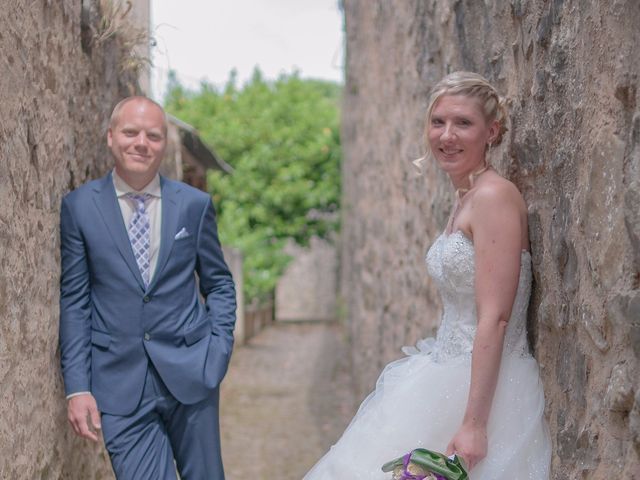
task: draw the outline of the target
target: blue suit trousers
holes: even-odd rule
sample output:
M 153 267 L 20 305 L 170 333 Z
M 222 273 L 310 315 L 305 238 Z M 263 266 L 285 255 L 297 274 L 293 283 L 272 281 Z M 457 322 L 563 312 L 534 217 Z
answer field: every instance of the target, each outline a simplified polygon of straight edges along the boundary
M 142 396 L 140 403 L 133 414 L 123 416 L 103 413 L 101 418 L 104 440 L 111 459 L 113 470 L 118 480 L 177 480 L 176 468 L 182 480 L 225 480 L 220 450 L 218 412 L 219 396 L 219 388 L 215 389 L 210 396 L 193 405 L 184 405 L 177 401 L 169 391 L 151 363 L 149 363 Z

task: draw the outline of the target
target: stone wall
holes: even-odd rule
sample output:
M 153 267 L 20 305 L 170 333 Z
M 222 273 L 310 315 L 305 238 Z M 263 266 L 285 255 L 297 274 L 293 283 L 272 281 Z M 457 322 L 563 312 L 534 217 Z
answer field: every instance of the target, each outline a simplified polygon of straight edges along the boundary
M 107 119 L 116 100 L 134 90 L 133 76 L 122 71 L 123 63 L 118 34 L 107 36 L 97 2 L 70 0 L 5 0 L 0 16 L 0 166 L 0 394 L 0 479 L 113 479 L 106 453 L 101 445 L 91 445 L 73 435 L 66 419 L 66 407 L 59 368 L 58 334 L 59 242 L 59 206 L 62 195 L 89 179 L 103 174 L 111 163 L 105 146 Z
M 275 316 L 277 321 L 331 321 L 336 319 L 337 309 L 337 291 L 338 263 L 336 242 L 313 237 L 308 247 L 301 247 L 292 241 L 285 247 L 285 252 L 292 257 L 291 262 L 278 282 L 275 293 Z
M 245 343 L 245 309 L 244 298 L 243 257 L 241 252 L 235 248 L 223 245 L 223 255 L 231 273 L 235 284 L 237 309 L 236 307 L 236 321 L 234 331 L 235 346 L 239 346 Z
M 423 265 L 425 249 L 445 225 L 453 194 L 447 179 L 432 165 L 427 165 L 423 177 L 416 176 L 410 161 L 424 154 L 423 136 L 424 116 L 430 86 L 447 72 L 466 68 L 486 75 L 511 101 L 511 126 L 505 144 L 494 153 L 493 164 L 520 187 L 529 205 L 535 285 L 529 320 L 531 342 L 540 365 L 547 398 L 547 415 L 554 443 L 553 479 L 639 478 L 640 414 L 640 115 L 637 83 L 640 72 L 640 3 L 635 0 L 596 1 L 546 0 L 448 0 L 344 0 L 347 52 L 343 137 L 345 151 L 343 243 L 341 285 L 347 308 L 360 393 L 370 390 L 382 364 L 401 355 L 398 348 L 434 331 L 440 312 L 440 303 Z

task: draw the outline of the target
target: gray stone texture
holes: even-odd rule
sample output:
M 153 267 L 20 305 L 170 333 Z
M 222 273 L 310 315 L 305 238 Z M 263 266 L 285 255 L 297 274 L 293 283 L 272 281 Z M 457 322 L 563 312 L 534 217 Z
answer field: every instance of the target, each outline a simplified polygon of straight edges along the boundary
M 238 346 L 244 344 L 246 340 L 245 331 L 244 296 L 243 290 L 244 286 L 243 271 L 243 259 L 242 254 L 238 249 L 224 245 L 222 246 L 224 258 L 232 274 L 236 291 L 236 300 L 237 304 L 236 313 L 236 322 L 234 332 L 235 345 Z
M 63 194 L 89 179 L 103 174 L 111 164 L 106 146 L 106 127 L 111 108 L 119 98 L 133 91 L 132 76 L 122 72 L 123 58 L 116 35 L 96 41 L 102 18 L 96 2 L 71 0 L 5 0 L 0 15 L 0 155 L 2 170 L 0 177 L 0 423 L 0 479 L 113 479 L 103 445 L 93 445 L 74 436 L 66 421 L 66 407 L 59 368 L 58 333 L 59 270 L 59 206 Z
M 301 247 L 292 241 L 285 247 L 285 252 L 293 258 L 278 283 L 275 292 L 275 316 L 277 321 L 328 321 L 335 320 L 337 312 L 337 282 L 338 263 L 336 242 L 313 237 L 308 247 Z
M 640 479 L 640 376 L 640 113 L 637 83 L 640 72 L 640 3 L 635 0 L 596 1 L 546 0 L 520 1 L 344 0 L 347 49 L 343 131 L 344 158 L 343 175 L 344 196 L 341 287 L 347 310 L 360 396 L 371 389 L 382 365 L 400 355 L 399 348 L 433 332 L 439 321 L 440 301 L 423 265 L 424 251 L 444 227 L 454 197 L 447 178 L 428 162 L 422 176 L 416 176 L 411 161 L 425 153 L 423 127 L 430 86 L 448 72 L 461 69 L 474 70 L 488 77 L 510 101 L 511 125 L 504 143 L 493 152 L 492 163 L 521 189 L 528 204 L 535 284 L 529 315 L 530 341 L 539 361 L 547 399 L 546 413 L 554 442 L 553 479 Z

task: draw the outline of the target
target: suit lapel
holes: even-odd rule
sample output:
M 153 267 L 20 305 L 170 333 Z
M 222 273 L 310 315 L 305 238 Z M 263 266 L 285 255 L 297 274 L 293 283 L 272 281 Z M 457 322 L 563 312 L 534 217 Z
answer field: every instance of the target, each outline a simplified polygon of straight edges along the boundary
M 162 192 L 161 232 L 161 238 L 158 259 L 149 289 L 153 287 L 162 271 L 169 257 L 174 242 L 178 224 L 181 204 L 180 188 L 178 183 L 167 181 L 164 177 L 160 177 Z
M 127 230 L 125 226 L 113 183 L 111 172 L 103 180 L 99 186 L 95 191 L 94 201 L 113 240 L 125 262 L 140 285 L 144 290 L 144 284 L 129 241 Z

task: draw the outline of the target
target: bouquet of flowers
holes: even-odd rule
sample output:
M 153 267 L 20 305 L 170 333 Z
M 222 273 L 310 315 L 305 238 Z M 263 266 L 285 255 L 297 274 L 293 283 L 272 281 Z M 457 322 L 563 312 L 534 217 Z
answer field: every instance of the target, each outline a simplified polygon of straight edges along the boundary
M 416 449 L 411 452 L 403 456 L 386 463 L 382 467 L 382 472 L 393 472 L 392 480 L 468 480 L 468 475 L 460 458 L 455 455 L 448 457 L 442 454 L 425 449 Z

